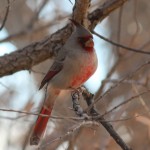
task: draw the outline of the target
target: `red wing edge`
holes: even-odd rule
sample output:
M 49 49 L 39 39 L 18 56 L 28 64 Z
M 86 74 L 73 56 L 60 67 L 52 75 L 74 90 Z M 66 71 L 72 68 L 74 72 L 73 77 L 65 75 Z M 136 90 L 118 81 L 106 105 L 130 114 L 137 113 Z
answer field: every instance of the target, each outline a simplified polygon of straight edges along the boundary
M 53 78 L 56 74 L 62 70 L 62 67 L 60 67 L 60 69 L 56 71 L 52 71 L 50 70 L 46 75 L 42 81 L 40 86 L 39 91 L 42 87 L 43 89 L 43 86 Z

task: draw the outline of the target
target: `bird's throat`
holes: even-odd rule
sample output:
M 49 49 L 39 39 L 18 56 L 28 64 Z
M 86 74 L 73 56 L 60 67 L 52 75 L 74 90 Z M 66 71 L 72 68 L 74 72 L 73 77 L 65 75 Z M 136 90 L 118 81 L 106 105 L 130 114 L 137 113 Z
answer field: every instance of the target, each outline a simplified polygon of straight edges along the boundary
M 79 37 L 79 39 L 78 39 L 80 44 L 84 50 L 88 51 L 89 52 L 93 51 L 94 50 L 94 46 L 93 37 L 91 36 L 86 36 L 84 37 Z
M 84 47 L 84 49 L 88 52 L 92 52 L 94 50 L 93 47 Z

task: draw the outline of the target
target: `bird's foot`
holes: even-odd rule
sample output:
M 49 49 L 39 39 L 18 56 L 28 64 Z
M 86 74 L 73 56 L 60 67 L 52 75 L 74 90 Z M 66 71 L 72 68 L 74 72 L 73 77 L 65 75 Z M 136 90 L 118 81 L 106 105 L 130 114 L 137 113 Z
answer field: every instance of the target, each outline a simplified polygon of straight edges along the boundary
M 81 92 L 83 92 L 79 89 L 76 90 L 72 92 L 72 96 L 73 108 L 77 116 L 78 115 L 80 117 L 82 117 L 84 119 L 88 119 L 89 117 L 83 110 L 81 106 L 80 105 L 79 101 Z
M 38 145 L 38 144 L 40 140 L 41 139 L 37 136 L 32 136 L 30 139 L 30 145 Z

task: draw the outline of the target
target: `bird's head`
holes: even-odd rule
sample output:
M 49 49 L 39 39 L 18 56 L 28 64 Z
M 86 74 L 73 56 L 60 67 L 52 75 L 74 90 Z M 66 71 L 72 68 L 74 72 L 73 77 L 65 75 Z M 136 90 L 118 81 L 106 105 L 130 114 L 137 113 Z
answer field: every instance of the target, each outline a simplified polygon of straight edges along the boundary
M 76 28 L 74 32 L 73 31 L 73 36 L 77 38 L 77 40 L 82 48 L 86 50 L 87 51 L 92 51 L 94 48 L 93 36 L 89 30 L 88 30 L 83 26 L 74 20 L 72 19 L 70 19 L 72 23 L 75 27 Z

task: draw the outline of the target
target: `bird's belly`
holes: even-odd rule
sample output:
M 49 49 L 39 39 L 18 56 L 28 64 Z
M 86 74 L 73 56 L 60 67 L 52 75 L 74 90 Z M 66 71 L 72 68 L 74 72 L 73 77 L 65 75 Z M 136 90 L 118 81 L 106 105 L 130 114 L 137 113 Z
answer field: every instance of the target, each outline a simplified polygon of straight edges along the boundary
M 78 75 L 77 73 L 72 79 L 70 85 L 71 88 L 76 88 L 80 86 L 81 85 L 91 77 L 95 71 L 95 67 L 92 65 L 90 66 L 86 66 L 81 69 L 79 73 L 78 71 Z
M 97 68 L 97 58 L 95 53 L 88 54 L 87 52 L 87 56 L 82 59 L 81 58 L 79 63 L 79 60 L 74 67 L 76 68 L 76 71 L 74 72 L 74 76 L 73 74 L 71 81 L 70 79 L 70 87 L 74 88 L 78 88 L 80 86 L 86 81 L 93 75 Z

